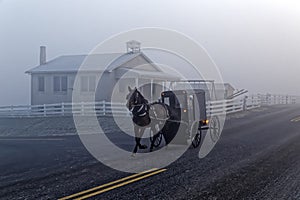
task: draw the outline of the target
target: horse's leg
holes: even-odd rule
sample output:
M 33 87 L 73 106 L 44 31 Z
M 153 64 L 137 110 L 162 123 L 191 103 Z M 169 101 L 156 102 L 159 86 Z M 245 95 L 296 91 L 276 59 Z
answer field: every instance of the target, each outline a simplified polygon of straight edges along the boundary
M 150 151 L 151 153 L 153 151 L 154 143 L 154 142 L 157 138 L 157 134 L 155 134 L 156 132 L 155 128 L 151 126 L 151 128 L 150 128 L 153 133 L 153 137 L 151 142 Z
M 145 128 L 141 128 L 136 125 L 134 126 L 135 138 L 136 144 L 133 151 L 133 157 L 137 152 L 138 148 L 142 149 L 146 149 L 147 147 L 147 145 L 141 145 L 140 140 L 141 142 L 141 138 L 145 130 Z
M 141 138 L 139 136 L 139 131 L 140 131 L 138 126 L 136 125 L 134 125 L 135 139 L 136 144 L 135 145 L 133 152 L 133 155 L 136 154 L 136 153 L 138 149 L 138 146 L 139 148 L 141 144 L 140 143 Z
M 139 148 L 142 149 L 146 149 L 147 147 L 147 145 L 141 145 L 141 143 L 140 142 L 145 130 L 145 128 L 140 128 L 139 137 Z
M 153 137 L 153 141 L 152 139 L 151 145 L 150 152 L 152 152 L 154 147 L 154 143 L 161 133 L 159 132 L 160 133 L 156 133 Z

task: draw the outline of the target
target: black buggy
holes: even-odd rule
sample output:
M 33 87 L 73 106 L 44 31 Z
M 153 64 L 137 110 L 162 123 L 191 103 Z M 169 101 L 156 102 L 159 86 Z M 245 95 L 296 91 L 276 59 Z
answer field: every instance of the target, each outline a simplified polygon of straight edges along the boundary
M 216 117 L 210 118 L 211 121 L 208 120 L 206 109 L 206 102 L 205 91 L 201 89 L 194 89 L 192 90 L 183 90 L 165 91 L 161 93 L 161 102 L 168 107 L 169 112 L 169 117 L 166 121 L 162 129 L 158 133 L 157 137 L 154 137 L 153 136 L 153 131 L 154 130 L 150 129 L 150 138 L 151 142 L 155 138 L 154 145 L 156 148 L 161 144 L 162 138 L 163 134 L 167 144 L 171 141 L 176 144 L 184 144 L 192 143 L 193 148 L 197 148 L 201 144 L 202 130 L 212 129 L 211 134 L 213 140 L 213 134 L 218 134 L 219 121 Z

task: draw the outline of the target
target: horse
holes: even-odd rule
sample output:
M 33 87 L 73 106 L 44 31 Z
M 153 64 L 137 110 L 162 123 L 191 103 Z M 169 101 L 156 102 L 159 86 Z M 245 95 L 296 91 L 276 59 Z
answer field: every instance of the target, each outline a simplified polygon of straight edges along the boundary
M 133 150 L 133 157 L 137 152 L 138 148 L 142 149 L 146 149 L 148 145 L 142 145 L 140 142 L 146 128 L 150 127 L 153 133 L 153 139 L 151 142 L 150 153 L 153 149 L 155 140 L 158 138 L 159 134 L 163 134 L 163 135 L 166 142 L 166 138 L 163 131 L 161 131 L 164 126 L 164 123 L 168 120 L 169 116 L 169 110 L 165 104 L 159 102 L 149 103 L 147 99 L 145 99 L 143 95 L 136 88 L 132 89 L 128 86 L 129 93 L 126 97 L 127 102 L 126 106 L 132 114 L 132 119 L 134 126 L 135 140 L 136 144 Z

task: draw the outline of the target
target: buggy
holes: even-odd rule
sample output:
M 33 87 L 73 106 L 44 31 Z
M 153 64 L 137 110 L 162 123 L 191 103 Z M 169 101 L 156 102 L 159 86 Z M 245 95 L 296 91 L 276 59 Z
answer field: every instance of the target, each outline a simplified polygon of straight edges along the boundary
M 150 129 L 150 139 L 152 143 L 154 138 L 155 138 L 154 145 L 157 148 L 161 143 L 163 134 L 165 137 L 166 143 L 168 143 L 174 139 L 174 143 L 178 144 L 187 143 L 191 143 L 194 148 L 196 148 L 201 144 L 202 131 L 211 128 L 215 131 L 218 131 L 219 123 L 218 119 L 215 117 L 209 120 L 207 116 L 206 109 L 206 98 L 205 91 L 201 89 L 194 89 L 192 90 L 181 90 L 165 91 L 161 93 L 161 102 L 168 107 L 170 112 L 169 117 L 166 121 L 164 126 L 159 133 L 158 137 L 153 137 L 153 131 L 154 130 Z M 209 127 L 210 124 L 214 127 Z

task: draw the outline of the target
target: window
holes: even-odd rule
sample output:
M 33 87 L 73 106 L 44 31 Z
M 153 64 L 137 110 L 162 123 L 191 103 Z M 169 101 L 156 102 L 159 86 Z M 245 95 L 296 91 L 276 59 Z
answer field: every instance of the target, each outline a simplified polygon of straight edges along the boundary
M 56 77 L 58 76 L 54 77 L 54 92 L 59 92 L 60 90 L 60 77 Z
M 53 80 L 54 80 L 53 85 L 54 92 L 67 92 L 68 86 L 68 81 L 67 76 L 55 76 Z
M 61 91 L 66 92 L 67 92 L 68 87 L 67 78 L 66 76 L 62 76 L 61 79 Z
M 169 106 L 170 106 L 170 101 L 169 97 L 164 97 L 163 99 L 163 103 Z
M 39 76 L 38 79 L 38 91 L 40 92 L 44 92 L 45 90 L 45 80 L 43 76 Z
M 81 79 L 81 91 L 84 92 L 95 92 L 96 88 L 96 80 L 95 76 L 82 76 Z

